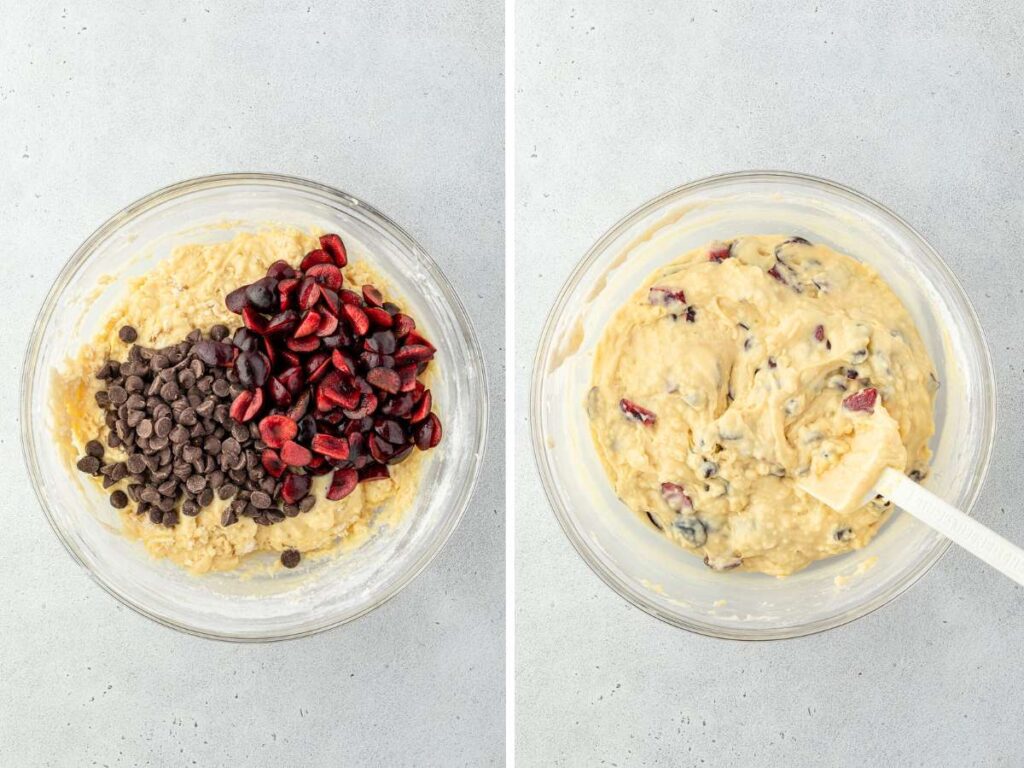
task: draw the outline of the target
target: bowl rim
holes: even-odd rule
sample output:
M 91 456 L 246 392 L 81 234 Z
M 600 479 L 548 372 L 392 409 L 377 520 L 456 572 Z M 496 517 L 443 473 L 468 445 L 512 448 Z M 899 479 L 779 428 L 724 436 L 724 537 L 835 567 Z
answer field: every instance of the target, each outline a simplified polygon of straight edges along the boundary
M 679 198 L 696 191 L 738 182 L 786 182 L 821 188 L 849 197 L 874 209 L 900 226 L 942 276 L 964 312 L 969 332 L 977 343 L 981 367 L 982 407 L 985 411 L 980 466 L 969 486 L 964 512 L 970 516 L 977 501 L 990 467 L 996 428 L 996 390 L 990 352 L 978 315 L 960 281 L 930 243 L 907 221 L 883 204 L 864 194 L 837 182 L 804 173 L 780 170 L 741 170 L 707 176 L 680 185 L 658 195 L 627 213 L 594 242 L 566 278 L 545 321 L 534 356 L 530 396 L 530 419 L 534 461 L 550 506 L 563 532 L 584 562 L 606 585 L 634 606 L 668 624 L 698 634 L 721 639 L 749 641 L 780 640 L 806 636 L 830 630 L 863 617 L 890 603 L 919 581 L 949 549 L 952 543 L 949 539 L 940 540 L 917 568 L 907 573 L 888 589 L 856 608 L 809 623 L 772 628 L 737 629 L 674 615 L 662 610 L 631 585 L 620 579 L 597 558 L 571 522 L 566 505 L 557 491 L 541 425 L 544 390 L 544 362 L 549 354 L 556 326 L 566 310 L 569 297 L 583 276 L 611 243 L 638 221 Z
M 352 194 L 322 183 L 301 177 L 267 172 L 232 172 L 193 177 L 160 188 L 127 205 L 96 228 L 75 250 L 60 270 L 46 295 L 33 323 L 23 357 L 19 391 L 19 406 L 22 455 L 35 496 L 53 532 L 71 557 L 95 583 L 119 602 L 137 613 L 166 627 L 197 637 L 235 643 L 267 643 L 307 637 L 356 620 L 388 602 L 418 577 L 444 548 L 461 522 L 478 485 L 487 446 L 489 394 L 486 364 L 475 328 L 466 309 L 450 281 L 424 248 L 402 227 L 378 209 Z M 192 626 L 155 613 L 121 593 L 86 562 L 55 520 L 41 490 L 34 438 L 31 428 L 31 397 L 36 381 L 33 363 L 41 343 L 42 332 L 56 310 L 59 296 L 97 245 L 112 235 L 124 224 L 164 203 L 201 191 L 235 185 L 265 185 L 293 190 L 312 192 L 363 212 L 406 247 L 435 282 L 467 346 L 470 365 L 479 376 L 474 415 L 479 425 L 472 454 L 472 468 L 458 490 L 448 529 L 431 548 L 424 550 L 395 581 L 389 590 L 355 613 L 339 618 L 329 619 L 299 631 L 267 634 L 257 636 L 222 633 Z

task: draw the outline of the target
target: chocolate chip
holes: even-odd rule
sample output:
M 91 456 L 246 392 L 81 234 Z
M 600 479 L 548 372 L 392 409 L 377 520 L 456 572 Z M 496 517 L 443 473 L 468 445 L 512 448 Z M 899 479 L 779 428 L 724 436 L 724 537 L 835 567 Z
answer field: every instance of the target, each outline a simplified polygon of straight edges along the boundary
M 226 483 L 217 488 L 217 494 L 220 499 L 226 500 L 232 497 L 238 493 L 238 487 L 231 483 Z
M 76 465 L 80 471 L 93 475 L 98 474 L 101 464 L 98 458 L 90 455 L 81 458 Z
M 136 433 L 139 437 L 148 439 L 154 433 L 154 426 L 152 420 L 148 419 L 144 419 L 139 422 L 136 428 Z
M 308 495 L 299 501 L 299 508 L 301 512 L 305 513 L 312 509 L 316 502 L 316 498 L 312 495 Z
M 155 504 L 159 502 L 162 497 L 159 492 L 155 487 L 147 486 L 142 489 L 139 494 L 141 500 L 151 504 Z
M 91 440 L 86 443 L 85 450 L 87 455 L 98 459 L 102 458 L 105 452 L 102 444 L 96 440 Z
M 216 324 L 211 327 L 209 331 L 209 336 L 215 341 L 221 341 L 228 336 L 229 330 L 227 327 L 221 324 Z
M 219 379 L 215 379 L 212 385 L 212 390 L 215 395 L 222 398 L 228 397 L 230 393 L 230 386 L 226 379 L 221 378 Z
M 128 496 L 124 491 L 116 490 L 110 496 L 110 505 L 116 509 L 124 509 L 128 504 Z
M 197 495 L 206 487 L 207 481 L 205 476 L 193 474 L 186 482 L 186 487 L 192 494 Z
M 181 509 L 182 514 L 189 517 L 196 517 L 200 512 L 200 507 L 196 502 L 190 499 L 186 499 L 183 503 Z
M 121 385 L 113 385 L 107 392 L 109 402 L 118 406 L 124 404 L 129 396 L 127 392 Z
M 129 325 L 124 325 L 119 330 L 118 335 L 120 340 L 125 343 L 133 343 L 138 339 L 138 334 L 135 328 Z
M 301 555 L 300 552 L 294 549 L 288 549 L 281 553 L 280 559 L 283 566 L 290 569 L 296 567 L 299 563 L 301 559 Z
M 251 496 L 251 503 L 259 509 L 267 509 L 272 505 L 273 501 L 271 497 L 266 493 L 262 491 L 256 491 Z
M 172 402 L 178 399 L 181 393 L 177 384 L 173 381 L 168 381 L 161 386 L 159 390 L 160 397 L 161 397 L 168 402 Z

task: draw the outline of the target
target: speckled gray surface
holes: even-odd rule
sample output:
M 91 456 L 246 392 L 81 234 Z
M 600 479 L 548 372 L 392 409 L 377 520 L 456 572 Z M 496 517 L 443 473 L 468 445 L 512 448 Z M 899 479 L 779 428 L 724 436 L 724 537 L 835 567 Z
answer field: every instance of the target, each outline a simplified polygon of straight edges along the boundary
M 473 766 L 502 764 L 504 751 L 503 404 L 503 13 L 500 3 L 448 0 L 437 3 L 402 2 L 255 4 L 242 2 L 5 4 L 0 32 L 0 232 L 6 276 L 0 283 L 4 330 L 0 338 L 0 488 L 0 591 L 0 766 L 169 766 L 304 765 Z M 267 170 L 311 177 L 363 196 L 413 233 L 454 281 L 473 317 L 487 358 L 491 392 L 490 460 L 473 502 L 457 532 L 433 564 L 393 601 L 355 623 L 310 639 L 268 646 L 235 646 L 186 637 L 141 618 L 106 595 L 67 557 L 39 511 L 20 457 L 17 388 L 23 350 L 34 315 L 62 263 L 95 227 L 125 204 L 165 184 L 196 175 L 232 170 Z
M 519 0 L 517 15 L 517 525 L 517 758 L 520 766 L 860 766 L 1018 766 L 1024 764 L 1021 645 L 1024 634 L 1024 590 L 961 552 L 952 552 L 903 597 L 866 618 L 819 636 L 764 644 L 717 641 L 674 630 L 625 603 L 588 570 L 561 533 L 539 486 L 529 443 L 527 397 L 533 355 L 544 316 L 575 262 L 604 230 L 636 205 L 684 181 L 727 170 L 780 167 L 835 178 L 888 204 L 922 231 L 959 276 L 979 313 L 992 351 L 998 394 L 999 427 L 990 479 L 976 509 L 978 518 L 1019 543 L 1024 542 L 1023 342 L 1024 136 L 1024 7 L 1005 0 L 976 11 L 973 3 L 772 3 L 655 3 L 639 14 L 634 3 L 594 2 L 554 7 L 538 0 Z

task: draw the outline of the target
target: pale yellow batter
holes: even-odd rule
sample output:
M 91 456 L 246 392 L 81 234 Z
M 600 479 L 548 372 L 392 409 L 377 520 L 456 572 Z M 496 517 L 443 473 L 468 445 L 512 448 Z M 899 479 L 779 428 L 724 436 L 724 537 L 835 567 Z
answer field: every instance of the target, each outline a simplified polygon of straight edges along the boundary
M 280 258 L 296 265 L 305 253 L 320 246 L 315 235 L 292 229 L 270 229 L 254 234 L 241 234 L 229 241 L 212 245 L 195 245 L 179 248 L 166 260 L 127 287 L 123 301 L 109 313 L 100 331 L 61 372 L 54 405 L 63 415 L 54 421 L 64 429 L 58 436 L 70 467 L 90 439 L 106 440 L 103 416 L 93 397 L 102 384 L 94 374 L 108 358 L 125 359 L 129 346 L 118 340 L 118 328 L 127 324 L 138 329 L 138 345 L 158 347 L 178 343 L 195 327 L 206 331 L 217 322 L 235 328 L 240 320 L 224 306 L 225 292 L 263 277 L 268 266 Z M 168 558 L 193 573 L 234 569 L 251 552 L 295 549 L 303 553 L 321 553 L 364 538 L 374 523 L 395 520 L 411 505 L 419 480 L 423 455 L 415 450 L 403 463 L 390 467 L 391 479 L 360 483 L 352 494 L 338 503 L 323 498 L 330 475 L 315 478 L 311 492 L 318 498 L 312 510 L 270 526 L 260 526 L 245 516 L 229 527 L 220 526 L 221 513 L 230 502 L 217 499 L 196 517 L 182 516 L 174 529 L 152 524 L 146 516 L 136 516 L 133 504 L 120 513 L 125 535 L 140 540 L 152 557 Z M 386 292 L 386 282 L 361 260 L 343 269 L 346 287 L 371 283 Z M 124 460 L 124 454 L 108 447 L 105 461 Z
M 587 408 L 598 453 L 618 496 L 647 522 L 718 570 L 739 569 L 782 576 L 798 571 L 818 559 L 865 546 L 884 521 L 890 508 L 881 500 L 838 513 L 796 486 L 799 479 L 815 480 L 852 450 L 882 467 L 890 465 L 918 477 L 925 475 L 930 457 L 928 442 L 933 432 L 934 367 L 905 308 L 874 270 L 827 247 L 781 236 L 749 236 L 696 249 L 656 271 L 609 322 L 597 347 Z M 879 394 L 871 413 L 842 407 L 844 399 L 872 386 Z M 871 435 L 891 418 L 898 427 L 899 443 L 871 448 Z

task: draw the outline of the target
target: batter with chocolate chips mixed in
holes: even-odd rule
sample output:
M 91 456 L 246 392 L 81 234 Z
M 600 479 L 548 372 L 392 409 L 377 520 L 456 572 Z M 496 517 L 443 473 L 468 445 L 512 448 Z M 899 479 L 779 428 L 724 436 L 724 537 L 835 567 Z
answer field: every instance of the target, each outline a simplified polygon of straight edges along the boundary
M 919 479 L 925 475 L 930 457 L 928 442 L 933 432 L 934 366 L 905 307 L 874 270 L 845 255 L 798 237 L 747 236 L 698 248 L 656 271 L 611 320 L 598 345 L 586 405 L 597 450 L 617 495 L 647 523 L 718 570 L 738 569 L 782 576 L 796 572 L 814 561 L 867 545 L 889 514 L 887 502 L 870 502 L 845 515 L 834 511 L 798 488 L 797 479 L 815 477 L 836 466 L 858 437 L 861 445 L 879 419 L 894 419 L 903 446 L 886 446 L 884 462 Z

